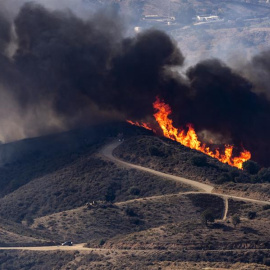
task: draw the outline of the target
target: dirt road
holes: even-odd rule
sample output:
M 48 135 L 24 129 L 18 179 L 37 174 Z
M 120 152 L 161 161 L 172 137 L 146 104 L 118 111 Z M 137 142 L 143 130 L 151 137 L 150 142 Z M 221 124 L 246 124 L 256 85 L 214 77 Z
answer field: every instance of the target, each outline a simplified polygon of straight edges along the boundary
M 123 161 L 119 159 L 113 155 L 113 150 L 119 146 L 122 142 L 113 142 L 107 145 L 101 150 L 101 154 L 105 157 L 114 162 L 117 164 L 121 165 L 128 168 L 132 168 L 153 174 L 163 178 L 165 180 L 167 179 L 177 181 L 194 187 L 200 190 L 198 193 L 206 193 L 216 195 L 220 197 L 224 198 L 225 206 L 225 208 L 227 203 L 226 201 L 230 198 L 247 202 L 257 203 L 259 204 L 266 205 L 266 204 L 270 205 L 269 201 L 258 200 L 244 197 L 240 197 L 228 194 L 224 194 L 216 193 L 213 192 L 214 188 L 214 186 L 202 183 L 192 180 L 177 176 L 164 173 L 145 167 L 138 165 L 133 164 Z M 228 209 L 226 209 L 225 214 L 227 213 Z M 191 193 L 195 193 L 197 192 L 189 192 Z
M 137 165 L 126 162 L 119 159 L 114 156 L 113 155 L 113 150 L 121 144 L 121 142 L 114 142 L 106 146 L 101 150 L 101 154 L 116 163 L 121 165 L 125 167 L 132 168 L 142 171 L 150 173 L 156 175 L 165 179 L 177 181 L 194 187 L 198 189 L 207 193 L 211 193 L 214 188 L 213 186 L 188 179 L 181 177 L 168 174 L 157 171 L 152 169 Z

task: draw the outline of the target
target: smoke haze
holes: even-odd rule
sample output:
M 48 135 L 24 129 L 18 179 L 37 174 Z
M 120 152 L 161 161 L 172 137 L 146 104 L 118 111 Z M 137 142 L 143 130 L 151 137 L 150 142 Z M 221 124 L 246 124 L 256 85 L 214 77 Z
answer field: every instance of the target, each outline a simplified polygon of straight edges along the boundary
M 166 34 L 158 30 L 148 30 L 133 37 L 125 37 L 125 28 L 115 9 L 99 10 L 95 14 L 75 12 L 77 16 L 67 10 L 55 11 L 60 6 L 54 6 L 54 1 L 46 1 L 46 8 L 36 3 L 27 3 L 21 6 L 17 1 L 3 1 L 3 10 L 12 10 L 0 16 L 0 128 L 0 139 L 8 141 L 45 134 L 57 131 L 70 129 L 103 121 L 118 120 L 142 120 L 150 117 L 153 113 L 152 103 L 158 95 L 172 107 L 173 113 L 172 117 L 176 125 L 181 126 L 191 122 L 199 133 L 208 131 L 214 134 L 222 135 L 222 140 L 241 146 L 252 152 L 254 159 L 265 165 L 270 165 L 267 155 L 270 149 L 270 104 L 266 96 L 269 86 L 268 81 L 269 67 L 269 51 L 254 58 L 246 67 L 245 72 L 241 75 L 217 59 L 205 60 L 189 68 L 184 76 L 173 70 L 183 67 L 184 57 L 174 41 Z M 67 7 L 72 7 L 74 1 L 67 1 Z

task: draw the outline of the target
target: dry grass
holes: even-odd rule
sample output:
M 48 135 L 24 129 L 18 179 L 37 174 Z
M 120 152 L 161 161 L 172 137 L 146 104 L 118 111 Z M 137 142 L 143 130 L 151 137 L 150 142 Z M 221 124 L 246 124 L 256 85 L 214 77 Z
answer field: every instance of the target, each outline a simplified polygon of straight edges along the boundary
M 160 198 L 148 199 L 121 203 L 106 207 L 101 206 L 89 210 L 85 207 L 59 213 L 43 217 L 36 219 L 32 227 L 34 229 L 39 229 L 45 236 L 47 232 L 54 235 L 56 239 L 61 240 L 68 238 L 76 242 L 90 242 L 93 247 L 102 239 L 108 239 L 117 235 L 125 235 L 135 231 L 140 231 L 148 228 L 157 227 L 164 224 L 171 224 L 177 222 L 189 220 L 198 220 L 202 211 L 199 207 L 195 207 L 192 201 L 186 196 L 176 195 Z M 132 210 L 128 212 L 127 209 Z

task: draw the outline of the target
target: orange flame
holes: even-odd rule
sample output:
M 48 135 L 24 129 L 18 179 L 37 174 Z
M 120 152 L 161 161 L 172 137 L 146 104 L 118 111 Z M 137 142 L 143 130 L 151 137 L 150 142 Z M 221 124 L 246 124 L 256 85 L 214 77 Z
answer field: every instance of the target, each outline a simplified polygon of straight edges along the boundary
M 187 125 L 188 130 L 186 133 L 184 129 L 178 129 L 173 126 L 173 121 L 167 117 L 171 114 L 171 110 L 170 106 L 160 101 L 157 97 L 157 100 L 153 104 L 153 106 L 156 111 L 154 115 L 155 118 L 163 132 L 164 136 L 171 139 L 176 141 L 192 149 L 195 149 L 217 159 L 222 162 L 238 168 L 242 170 L 243 163 L 251 158 L 251 153 L 244 149 L 238 157 L 233 157 L 233 150 L 234 146 L 230 145 L 225 145 L 225 150 L 223 155 L 218 148 L 213 151 L 210 150 L 210 148 L 200 142 L 196 133 L 192 125 L 190 124 Z
M 192 124 L 187 124 L 188 131 L 187 132 L 183 129 L 178 129 L 173 126 L 173 121 L 167 117 L 172 113 L 169 105 L 163 102 L 162 103 L 159 98 L 152 104 L 156 112 L 154 116 L 156 120 L 163 132 L 163 135 L 168 138 L 178 142 L 185 146 L 199 151 L 219 160 L 219 161 L 241 169 L 243 168 L 243 163 L 251 158 L 251 153 L 243 148 L 243 150 L 238 157 L 233 157 L 233 153 L 234 145 L 225 145 L 224 154 L 221 154 L 219 148 L 217 148 L 213 151 L 210 150 L 210 148 L 200 142 Z M 152 130 L 149 125 L 145 123 L 133 122 L 129 120 L 127 122 L 133 125 L 143 127 L 149 130 Z
M 130 120 L 127 120 L 128 123 L 132 125 L 139 126 L 137 127 L 142 127 L 148 130 L 152 130 L 152 128 L 150 128 L 148 124 L 142 122 L 142 123 L 137 122 L 139 121 L 134 122 Z

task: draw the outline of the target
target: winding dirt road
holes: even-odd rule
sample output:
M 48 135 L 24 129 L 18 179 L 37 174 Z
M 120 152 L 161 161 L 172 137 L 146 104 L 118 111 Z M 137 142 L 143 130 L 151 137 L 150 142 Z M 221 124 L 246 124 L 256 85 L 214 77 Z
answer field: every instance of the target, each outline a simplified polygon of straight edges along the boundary
M 177 176 L 164 173 L 145 167 L 138 165 L 132 164 L 119 159 L 113 155 L 113 151 L 123 142 L 113 142 L 105 146 L 101 151 L 102 156 L 103 156 L 117 164 L 128 168 L 132 168 L 153 174 L 163 178 L 165 180 L 172 180 L 195 187 L 197 189 L 201 191 L 197 192 L 188 192 L 191 193 L 205 193 L 215 195 L 224 198 L 225 203 L 225 207 L 228 206 L 226 201 L 231 198 L 232 199 L 255 203 L 265 205 L 270 205 L 269 201 L 258 200 L 249 198 L 236 196 L 228 194 L 222 194 L 213 192 L 214 188 L 215 187 L 208 184 L 201 183 L 193 180 L 192 180 Z M 223 212 L 227 215 L 228 208 L 227 210 Z
M 177 176 L 164 173 L 148 168 L 123 161 L 119 159 L 113 155 L 113 150 L 121 144 L 123 142 L 114 142 L 106 146 L 101 150 L 101 154 L 106 157 L 112 161 L 125 167 L 132 168 L 142 171 L 150 173 L 168 180 L 171 180 L 179 182 L 195 187 L 195 188 L 205 192 L 206 193 L 210 193 L 213 191 L 214 187 L 210 185 L 202 183 L 188 179 Z

